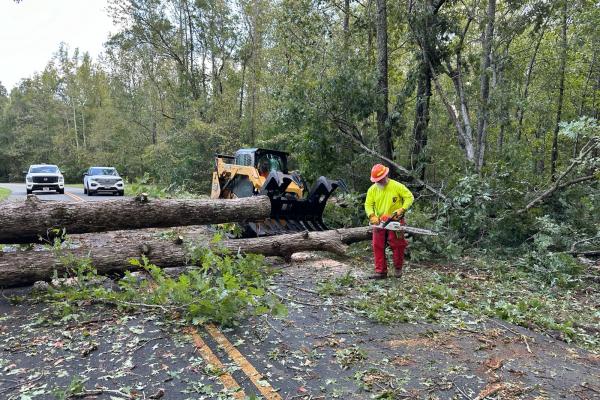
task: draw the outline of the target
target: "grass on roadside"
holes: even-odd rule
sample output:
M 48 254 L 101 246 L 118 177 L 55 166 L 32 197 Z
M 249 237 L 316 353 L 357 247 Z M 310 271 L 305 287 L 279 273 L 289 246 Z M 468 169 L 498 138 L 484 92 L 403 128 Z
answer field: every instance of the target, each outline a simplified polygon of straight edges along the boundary
M 10 190 L 6 188 L 0 187 L 0 201 L 2 201 L 8 198 L 8 196 L 12 193 L 11 190 Z

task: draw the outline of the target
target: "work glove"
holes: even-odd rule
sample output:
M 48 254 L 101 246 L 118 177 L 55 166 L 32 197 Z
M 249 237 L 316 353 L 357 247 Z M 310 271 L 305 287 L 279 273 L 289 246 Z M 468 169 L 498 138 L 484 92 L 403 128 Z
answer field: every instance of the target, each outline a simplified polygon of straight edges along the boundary
M 404 216 L 406 212 L 407 211 L 403 208 L 401 208 L 397 210 L 392 214 L 392 219 L 396 221 L 400 221 Z
M 379 225 L 380 221 L 379 216 L 378 218 L 375 214 L 371 214 L 369 217 L 369 221 L 371 225 Z

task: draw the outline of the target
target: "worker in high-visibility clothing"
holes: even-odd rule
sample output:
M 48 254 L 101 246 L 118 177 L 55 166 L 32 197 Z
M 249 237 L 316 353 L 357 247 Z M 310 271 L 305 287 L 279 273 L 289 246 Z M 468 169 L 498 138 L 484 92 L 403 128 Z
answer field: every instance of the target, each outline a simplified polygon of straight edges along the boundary
M 414 196 L 406 186 L 388 177 L 389 168 L 381 164 L 375 164 L 371 171 L 371 180 L 374 184 L 368 189 L 364 207 L 370 223 L 375 226 L 392 219 L 404 224 L 404 214 L 414 201 Z M 388 274 L 385 253 L 386 241 L 392 250 L 395 270 L 395 277 L 401 277 L 405 250 L 408 244 L 402 232 L 373 227 L 372 243 L 375 265 L 375 274 L 369 277 L 375 279 L 386 279 Z

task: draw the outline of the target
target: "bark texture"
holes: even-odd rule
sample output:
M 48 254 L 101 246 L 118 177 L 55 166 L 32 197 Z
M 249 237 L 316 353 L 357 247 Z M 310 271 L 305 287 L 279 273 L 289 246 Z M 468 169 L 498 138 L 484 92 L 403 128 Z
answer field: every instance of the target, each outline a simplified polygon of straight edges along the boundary
M 531 84 L 533 71 L 536 61 L 541 42 L 544 36 L 546 24 L 544 24 L 540 33 L 537 41 L 531 58 L 528 65 L 525 75 L 525 80 L 523 93 L 521 97 L 521 101 L 518 103 L 517 110 L 518 127 L 517 128 L 517 141 L 521 140 L 522 131 L 524 114 L 525 114 L 525 105 L 528 99 L 530 84 Z
M 272 256 L 290 257 L 293 253 L 305 251 L 326 251 L 341 255 L 346 254 L 348 244 L 371 239 L 371 226 L 316 232 L 304 232 L 292 234 L 258 238 L 225 240 L 216 245 L 211 242 L 212 236 L 206 227 L 179 228 L 175 230 L 150 230 L 122 231 L 72 236 L 69 243 L 61 250 L 19 251 L 8 253 L 0 253 L 0 287 L 6 287 L 27 285 L 41 280 L 50 281 L 55 271 L 61 277 L 73 267 L 69 260 L 89 259 L 92 265 L 100 274 L 117 273 L 136 269 L 128 261 L 133 258 L 147 257 L 151 263 L 161 267 L 178 267 L 188 264 L 189 258 L 186 248 L 188 243 L 210 246 L 216 249 L 224 248 L 234 253 L 251 253 Z M 417 234 L 433 234 L 429 231 L 405 226 L 405 232 Z
M 388 85 L 388 55 L 387 16 L 387 0 L 376 0 L 377 10 L 376 19 L 377 45 L 378 97 L 377 120 L 377 133 L 380 151 L 382 155 L 389 159 L 393 159 L 393 150 L 391 132 L 388 119 L 388 104 L 389 100 Z
M 553 134 L 553 138 L 551 156 L 551 180 L 556 182 L 556 173 L 558 158 L 558 136 L 560 129 L 560 124 L 562 116 L 562 112 L 564 97 L 566 63 L 568 48 L 567 35 L 568 3 L 565 1 L 562 8 L 561 53 L 559 73 L 560 77 L 559 90 L 557 101 L 556 121 Z
M 0 206 L 0 244 L 33 243 L 50 238 L 57 228 L 69 234 L 111 231 L 123 229 L 138 229 L 154 227 L 170 227 L 261 220 L 269 217 L 271 208 L 269 198 L 264 196 L 226 200 L 149 200 L 141 198 L 99 202 L 70 203 L 58 202 L 41 202 L 34 196 L 21 203 L 8 203 Z
M 425 166 L 427 161 L 423 155 L 428 140 L 427 133 L 430 117 L 430 99 L 432 94 L 431 85 L 432 75 L 427 61 L 423 61 L 420 66 L 417 87 L 417 94 L 415 110 L 415 115 L 413 127 L 413 146 L 411 152 L 411 166 L 414 171 L 418 171 L 421 179 L 425 179 Z
M 488 133 L 487 127 L 489 120 L 490 86 L 490 73 L 492 52 L 494 37 L 494 28 L 496 8 L 496 0 L 488 0 L 486 28 L 482 40 L 482 53 L 480 83 L 480 94 L 479 111 L 477 133 L 477 152 L 476 167 L 478 172 L 481 172 L 484 162 L 487 135 Z

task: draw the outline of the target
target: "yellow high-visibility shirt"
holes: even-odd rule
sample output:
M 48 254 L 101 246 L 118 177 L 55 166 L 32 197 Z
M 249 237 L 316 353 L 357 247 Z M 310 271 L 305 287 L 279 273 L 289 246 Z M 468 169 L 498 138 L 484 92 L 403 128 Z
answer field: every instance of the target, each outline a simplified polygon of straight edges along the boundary
M 374 214 L 380 217 L 384 215 L 391 216 L 393 212 L 401 208 L 408 209 L 412 204 L 414 200 L 414 196 L 406 186 L 392 179 L 388 179 L 387 183 L 382 189 L 378 184 L 373 184 L 368 190 L 364 206 L 367 216 Z

